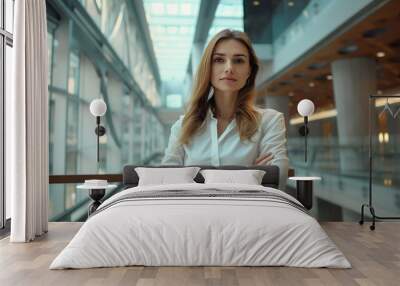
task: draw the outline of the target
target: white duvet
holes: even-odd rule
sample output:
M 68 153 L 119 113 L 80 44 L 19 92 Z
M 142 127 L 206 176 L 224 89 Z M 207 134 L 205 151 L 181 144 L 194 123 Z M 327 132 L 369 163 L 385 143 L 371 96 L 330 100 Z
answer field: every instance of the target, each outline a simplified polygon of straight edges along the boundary
M 50 269 L 103 267 L 135 265 L 156 266 L 204 266 L 208 265 L 221 266 L 280 266 L 350 268 L 350 263 L 323 230 L 315 219 L 291 205 L 254 198 L 181 198 L 157 198 L 134 201 L 125 201 L 103 208 L 108 204 L 131 192 L 178 190 L 202 190 L 206 189 L 229 190 L 260 190 L 274 194 L 280 194 L 297 203 L 294 198 L 276 189 L 253 185 L 215 184 L 194 184 L 137 187 L 122 191 L 110 198 L 99 207 L 105 209 L 89 218 L 72 240 L 50 265 Z

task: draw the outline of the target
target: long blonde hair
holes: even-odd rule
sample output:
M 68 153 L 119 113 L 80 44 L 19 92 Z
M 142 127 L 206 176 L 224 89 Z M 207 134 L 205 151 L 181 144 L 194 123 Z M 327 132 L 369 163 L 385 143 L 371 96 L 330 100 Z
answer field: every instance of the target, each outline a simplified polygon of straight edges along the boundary
M 259 67 L 258 60 L 248 37 L 244 32 L 226 29 L 216 34 L 210 41 L 205 50 L 200 62 L 196 75 L 192 93 L 187 109 L 183 119 L 181 132 L 179 140 L 180 144 L 188 144 L 197 131 L 203 126 L 209 107 L 215 112 L 215 101 L 212 99 L 208 101 L 208 96 L 211 86 L 211 69 L 213 53 L 215 48 L 219 41 L 233 39 L 238 41 L 246 46 L 248 50 L 251 73 L 244 87 L 240 89 L 236 102 L 236 109 L 235 116 L 240 137 L 241 140 L 250 140 L 259 127 L 261 115 L 257 112 L 253 103 L 255 95 L 255 80 Z

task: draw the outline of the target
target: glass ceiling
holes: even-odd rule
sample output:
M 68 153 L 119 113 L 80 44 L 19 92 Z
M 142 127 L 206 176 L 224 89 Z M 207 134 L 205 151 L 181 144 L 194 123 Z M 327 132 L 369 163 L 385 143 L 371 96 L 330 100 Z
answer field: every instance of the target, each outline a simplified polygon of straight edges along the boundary
M 191 53 L 196 24 L 201 0 L 144 0 L 144 6 L 157 61 L 159 67 L 162 80 L 183 80 L 188 66 L 189 58 Z M 209 38 L 219 31 L 226 28 L 239 30 L 243 30 L 243 0 L 220 0 L 216 13 L 215 18 L 209 32 Z
M 199 10 L 200 0 L 144 0 L 144 6 L 157 61 L 159 67 L 162 80 L 183 80 L 187 67 L 190 54 Z

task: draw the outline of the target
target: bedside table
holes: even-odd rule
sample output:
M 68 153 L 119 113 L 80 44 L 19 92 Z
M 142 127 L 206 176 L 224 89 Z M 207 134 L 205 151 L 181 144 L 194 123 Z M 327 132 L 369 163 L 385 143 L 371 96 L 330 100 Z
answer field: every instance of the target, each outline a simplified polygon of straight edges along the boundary
M 310 210 L 312 208 L 313 202 L 313 181 L 321 180 L 321 177 L 290 177 L 287 179 L 291 180 L 296 181 L 296 198 L 304 205 L 306 209 Z
M 86 184 L 82 184 L 77 186 L 78 189 L 85 189 L 89 190 L 89 196 L 93 201 L 88 210 L 88 218 L 93 212 L 97 211 L 96 210 L 100 205 L 102 203 L 101 200 L 104 196 L 107 188 L 108 189 L 114 188 L 117 186 L 115 185 L 110 185 L 110 184 L 102 186 L 91 186 Z

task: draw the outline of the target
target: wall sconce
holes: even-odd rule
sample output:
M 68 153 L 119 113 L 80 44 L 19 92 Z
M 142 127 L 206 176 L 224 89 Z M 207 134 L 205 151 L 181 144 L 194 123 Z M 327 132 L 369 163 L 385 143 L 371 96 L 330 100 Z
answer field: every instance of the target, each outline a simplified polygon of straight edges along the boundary
M 307 99 L 304 99 L 300 101 L 297 106 L 298 114 L 299 112 L 300 116 L 304 117 L 304 127 L 305 147 L 305 162 L 307 162 L 307 144 L 308 126 L 307 128 L 308 120 L 308 116 L 312 115 L 314 112 L 315 107 L 313 102 L 311 100 Z
M 106 133 L 106 130 L 104 126 L 100 125 L 100 117 L 104 115 L 105 114 L 107 110 L 107 106 L 105 102 L 101 99 L 94 99 L 90 104 L 90 111 L 92 115 L 96 117 L 96 122 L 97 126 L 95 130 L 95 134 L 97 135 L 97 162 L 99 162 L 99 137 L 102 136 Z

